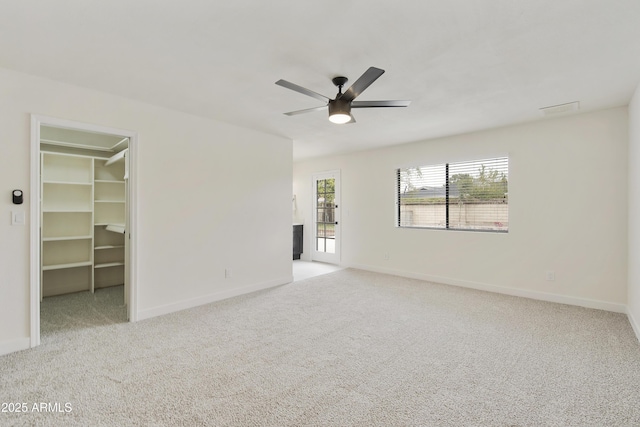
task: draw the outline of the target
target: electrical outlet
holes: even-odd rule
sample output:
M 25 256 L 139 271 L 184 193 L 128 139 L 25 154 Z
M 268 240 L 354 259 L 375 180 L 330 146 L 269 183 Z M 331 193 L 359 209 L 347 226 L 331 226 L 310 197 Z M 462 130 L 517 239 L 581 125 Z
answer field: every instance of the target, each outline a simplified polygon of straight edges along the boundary
M 555 276 L 555 271 L 547 271 L 546 274 L 546 280 L 549 281 L 555 281 L 556 277 Z
M 387 253 L 385 253 L 383 257 L 385 259 L 383 260 L 388 260 L 390 259 L 390 255 Z
M 225 278 L 231 278 L 232 276 L 232 270 L 229 268 L 225 268 Z

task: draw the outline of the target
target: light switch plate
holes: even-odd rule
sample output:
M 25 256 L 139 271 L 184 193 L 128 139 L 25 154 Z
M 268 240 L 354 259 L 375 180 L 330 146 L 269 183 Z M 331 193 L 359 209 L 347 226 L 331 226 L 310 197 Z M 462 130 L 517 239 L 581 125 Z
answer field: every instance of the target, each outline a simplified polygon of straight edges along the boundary
M 25 212 L 23 211 L 12 211 L 11 224 L 14 225 L 25 225 Z

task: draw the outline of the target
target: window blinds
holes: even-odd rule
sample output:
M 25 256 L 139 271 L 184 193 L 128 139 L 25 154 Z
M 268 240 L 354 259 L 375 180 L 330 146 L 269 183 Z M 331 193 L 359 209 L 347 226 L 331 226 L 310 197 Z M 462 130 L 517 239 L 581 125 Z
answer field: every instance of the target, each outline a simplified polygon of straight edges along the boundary
M 398 227 L 431 228 L 462 230 L 495 231 L 502 232 L 508 231 L 508 157 L 495 158 L 424 166 L 409 168 L 401 168 L 397 170 L 397 223 Z

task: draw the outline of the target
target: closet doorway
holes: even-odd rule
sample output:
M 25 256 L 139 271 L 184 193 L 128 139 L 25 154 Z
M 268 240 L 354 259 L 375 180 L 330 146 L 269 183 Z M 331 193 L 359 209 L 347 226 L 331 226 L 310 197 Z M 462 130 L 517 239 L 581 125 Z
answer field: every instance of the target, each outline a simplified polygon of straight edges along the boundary
M 99 291 L 113 301 L 113 295 L 119 296 L 123 321 L 135 321 L 136 303 L 134 232 L 135 226 L 134 161 L 137 139 L 134 132 L 33 115 L 32 119 L 31 154 L 31 245 L 31 347 L 39 345 L 41 330 L 41 303 L 46 297 L 89 295 Z

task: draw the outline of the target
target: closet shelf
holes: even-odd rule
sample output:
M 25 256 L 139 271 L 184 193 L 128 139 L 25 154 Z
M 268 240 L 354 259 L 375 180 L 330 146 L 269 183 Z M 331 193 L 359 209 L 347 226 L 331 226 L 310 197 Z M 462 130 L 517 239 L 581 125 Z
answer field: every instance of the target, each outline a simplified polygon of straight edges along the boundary
M 85 261 L 83 262 L 79 262 L 62 264 L 44 265 L 42 268 L 43 271 L 62 269 L 72 268 L 76 267 L 91 266 L 93 262 L 89 261 Z
M 43 184 L 65 185 L 76 185 L 87 186 L 91 186 L 92 184 L 91 182 L 87 182 L 69 181 L 49 180 L 43 180 Z
M 108 223 L 110 224 L 105 224 L 106 226 L 106 230 L 112 232 L 123 234 L 125 233 L 125 225 L 123 224 L 118 224 Z
M 95 264 L 94 267 L 96 269 L 100 268 L 104 268 L 120 266 L 124 266 L 124 262 L 110 262 L 112 263 Z
M 125 203 L 125 201 L 123 200 L 94 200 L 95 203 Z
M 124 160 L 127 154 L 128 148 L 125 149 L 117 153 L 111 157 L 105 162 L 105 166 L 109 166 L 119 161 Z M 119 143 L 116 146 L 123 142 L 128 141 L 128 138 L 124 139 Z
M 44 213 L 91 213 L 94 211 L 91 209 L 51 209 L 43 208 L 42 211 Z
M 121 249 L 125 247 L 124 245 L 104 245 L 100 246 L 97 246 L 93 249 L 97 250 L 114 249 Z
M 77 240 L 85 240 L 92 239 L 92 235 L 86 235 L 82 236 L 72 236 L 52 237 L 43 237 L 42 240 L 43 242 L 48 241 L 56 241 Z
M 93 182 L 100 184 L 125 184 L 125 181 L 123 180 L 111 180 L 97 179 Z
M 89 149 L 93 151 L 111 151 L 111 149 L 109 148 L 97 146 L 95 145 L 83 144 L 75 142 L 70 142 L 58 140 L 41 138 L 40 141 L 41 143 L 59 146 L 66 147 L 86 149 Z M 53 152 L 51 153 L 58 154 L 57 152 Z M 79 157 L 81 155 L 75 155 Z

